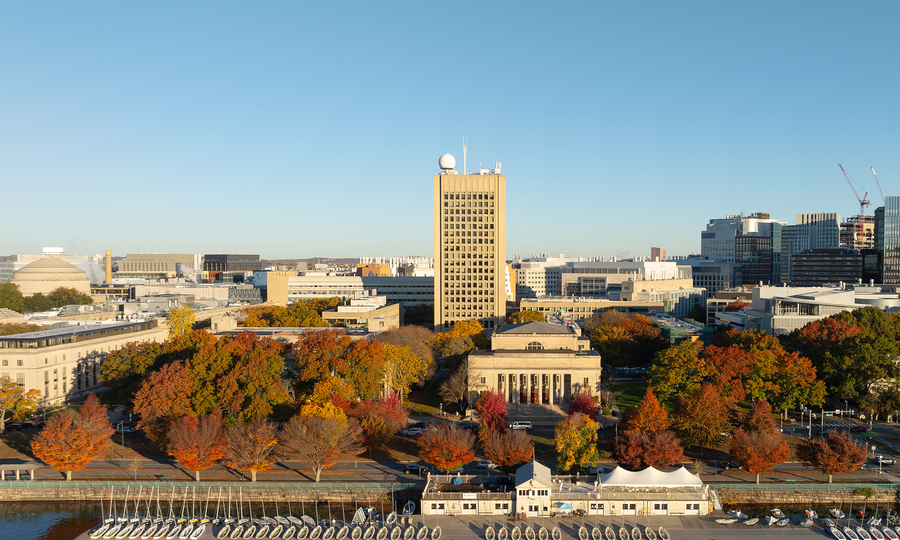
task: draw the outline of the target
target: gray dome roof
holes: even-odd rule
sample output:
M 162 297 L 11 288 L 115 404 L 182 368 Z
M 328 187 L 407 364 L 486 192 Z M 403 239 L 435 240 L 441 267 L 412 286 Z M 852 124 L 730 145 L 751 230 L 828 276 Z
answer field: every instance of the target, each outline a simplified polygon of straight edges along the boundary
M 14 279 L 18 281 L 89 281 L 87 274 L 73 265 L 63 260 L 52 258 L 43 258 L 31 263 L 15 272 Z

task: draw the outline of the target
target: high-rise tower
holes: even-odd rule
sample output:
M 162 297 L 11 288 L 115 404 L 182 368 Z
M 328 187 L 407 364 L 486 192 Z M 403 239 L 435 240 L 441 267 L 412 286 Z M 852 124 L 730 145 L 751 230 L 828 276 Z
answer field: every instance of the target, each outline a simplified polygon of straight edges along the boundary
M 435 331 L 447 330 L 454 322 L 475 319 L 486 329 L 498 326 L 506 311 L 505 276 L 505 180 L 498 161 L 493 169 L 480 169 L 479 173 L 459 174 L 455 170 L 455 159 L 449 154 L 444 154 L 438 162 L 442 171 L 434 176 L 434 217 L 435 281 L 434 322 Z

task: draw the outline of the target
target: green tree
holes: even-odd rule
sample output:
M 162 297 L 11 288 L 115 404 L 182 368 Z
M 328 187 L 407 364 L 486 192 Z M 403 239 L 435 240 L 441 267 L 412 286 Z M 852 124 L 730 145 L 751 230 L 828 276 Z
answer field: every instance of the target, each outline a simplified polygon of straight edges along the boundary
M 545 322 L 545 315 L 539 311 L 531 310 L 522 310 L 512 314 L 507 317 L 506 324 L 510 324 L 510 325 L 528 322 Z
M 18 285 L 11 283 L 0 283 L 0 308 L 4 308 L 21 313 L 25 312 L 26 308 L 24 299 L 19 289 Z
M 25 299 L 25 311 L 30 312 L 37 312 L 50 310 L 54 307 L 53 302 L 41 293 L 39 292 Z
M 579 470 L 599 460 L 597 445 L 599 424 L 579 412 L 571 416 L 568 416 L 556 426 L 555 436 L 557 455 L 558 470 L 570 472 Z
M 57 308 L 69 305 L 91 305 L 93 301 L 90 295 L 80 292 L 74 288 L 66 287 L 60 287 L 48 293 L 47 299 Z
M 651 384 L 660 397 L 665 400 L 672 396 L 685 394 L 697 388 L 710 373 L 707 364 L 700 358 L 699 354 L 703 347 L 702 343 L 685 340 L 658 353 L 654 362 L 649 371 Z
M 196 318 L 195 311 L 188 305 L 186 304 L 170 309 L 166 317 L 166 321 L 170 329 L 170 338 L 181 336 L 191 332 Z

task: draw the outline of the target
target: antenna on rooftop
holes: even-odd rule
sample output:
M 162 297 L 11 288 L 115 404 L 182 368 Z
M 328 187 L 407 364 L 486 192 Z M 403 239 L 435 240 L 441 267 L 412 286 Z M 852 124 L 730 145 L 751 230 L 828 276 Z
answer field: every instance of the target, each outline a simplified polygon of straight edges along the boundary
M 466 142 L 466 138 L 464 135 L 463 139 L 463 143 L 464 163 L 464 175 L 467 174 L 466 167 L 466 157 L 467 149 Z

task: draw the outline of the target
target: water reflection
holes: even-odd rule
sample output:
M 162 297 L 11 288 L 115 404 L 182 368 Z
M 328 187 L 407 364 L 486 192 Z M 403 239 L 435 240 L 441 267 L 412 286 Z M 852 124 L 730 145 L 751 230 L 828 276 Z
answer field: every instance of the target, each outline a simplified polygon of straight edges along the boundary
M 11 502 L 0 505 L 0 537 L 19 540 L 73 540 L 99 521 L 100 515 L 100 504 L 93 502 L 70 501 L 62 502 L 42 501 L 38 502 Z

